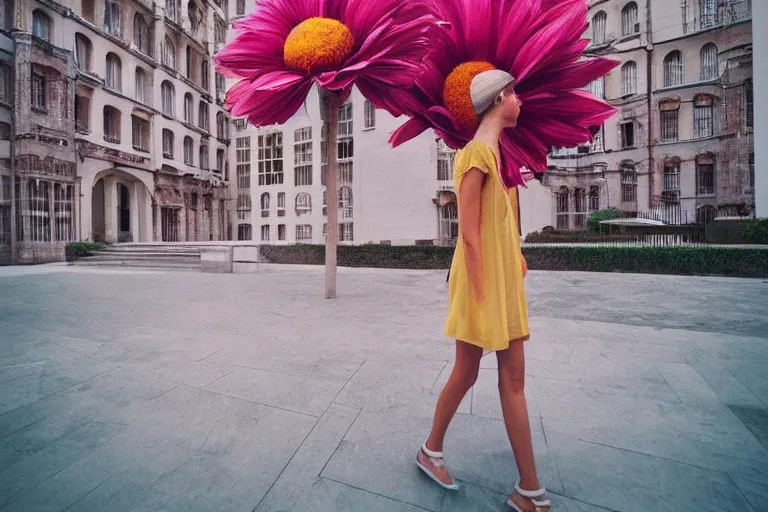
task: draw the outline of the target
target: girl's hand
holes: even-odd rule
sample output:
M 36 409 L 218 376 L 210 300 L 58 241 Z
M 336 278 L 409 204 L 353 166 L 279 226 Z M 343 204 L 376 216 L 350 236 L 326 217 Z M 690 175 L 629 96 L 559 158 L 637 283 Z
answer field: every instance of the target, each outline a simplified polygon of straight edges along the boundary
M 528 272 L 528 268 L 526 260 L 522 255 L 521 253 L 522 271 L 524 279 L 526 277 Z

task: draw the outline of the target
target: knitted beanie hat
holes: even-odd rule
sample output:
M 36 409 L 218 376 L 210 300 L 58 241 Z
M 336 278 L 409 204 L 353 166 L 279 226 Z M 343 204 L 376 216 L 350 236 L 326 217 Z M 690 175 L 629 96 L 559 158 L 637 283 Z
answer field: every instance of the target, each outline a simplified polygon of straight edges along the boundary
M 514 82 L 514 77 L 505 71 L 497 69 L 493 69 L 477 74 L 472 80 L 470 86 L 470 94 L 474 111 L 478 116 L 486 111 L 493 103 L 496 97 L 510 84 Z

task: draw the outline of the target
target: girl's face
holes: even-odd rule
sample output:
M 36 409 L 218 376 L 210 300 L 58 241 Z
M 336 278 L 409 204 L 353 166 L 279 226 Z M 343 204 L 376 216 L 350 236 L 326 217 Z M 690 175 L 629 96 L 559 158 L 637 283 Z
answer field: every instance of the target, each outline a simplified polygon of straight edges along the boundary
M 515 127 L 519 116 L 522 103 L 514 92 L 513 84 L 509 84 L 500 94 L 501 100 L 499 107 L 501 116 L 508 127 Z

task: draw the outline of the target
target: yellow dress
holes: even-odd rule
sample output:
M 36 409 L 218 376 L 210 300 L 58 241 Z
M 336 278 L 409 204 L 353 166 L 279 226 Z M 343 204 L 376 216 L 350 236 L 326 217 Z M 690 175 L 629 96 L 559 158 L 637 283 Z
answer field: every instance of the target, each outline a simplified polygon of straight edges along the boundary
M 456 154 L 454 172 L 455 191 L 459 200 L 462 179 L 470 169 L 477 168 L 487 175 L 482 191 L 481 208 L 481 244 L 485 298 L 481 303 L 477 300 L 466 267 L 463 239 L 460 232 L 451 266 L 449 282 L 449 310 L 445 326 L 445 335 L 492 351 L 505 350 L 512 341 L 526 341 L 529 337 L 527 306 L 523 282 L 522 257 L 517 215 L 517 197 L 516 188 L 508 193 L 499 174 L 495 154 L 487 145 L 479 141 L 472 141 Z

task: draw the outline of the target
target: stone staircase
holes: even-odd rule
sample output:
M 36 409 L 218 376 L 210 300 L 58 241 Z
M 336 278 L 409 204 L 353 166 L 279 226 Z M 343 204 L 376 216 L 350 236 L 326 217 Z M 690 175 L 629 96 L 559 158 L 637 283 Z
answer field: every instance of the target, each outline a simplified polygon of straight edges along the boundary
M 77 266 L 120 267 L 129 267 L 180 270 L 201 270 L 201 246 L 187 244 L 165 243 L 129 243 L 127 244 L 113 244 L 101 250 L 97 251 L 91 256 L 83 257 L 69 264 Z

